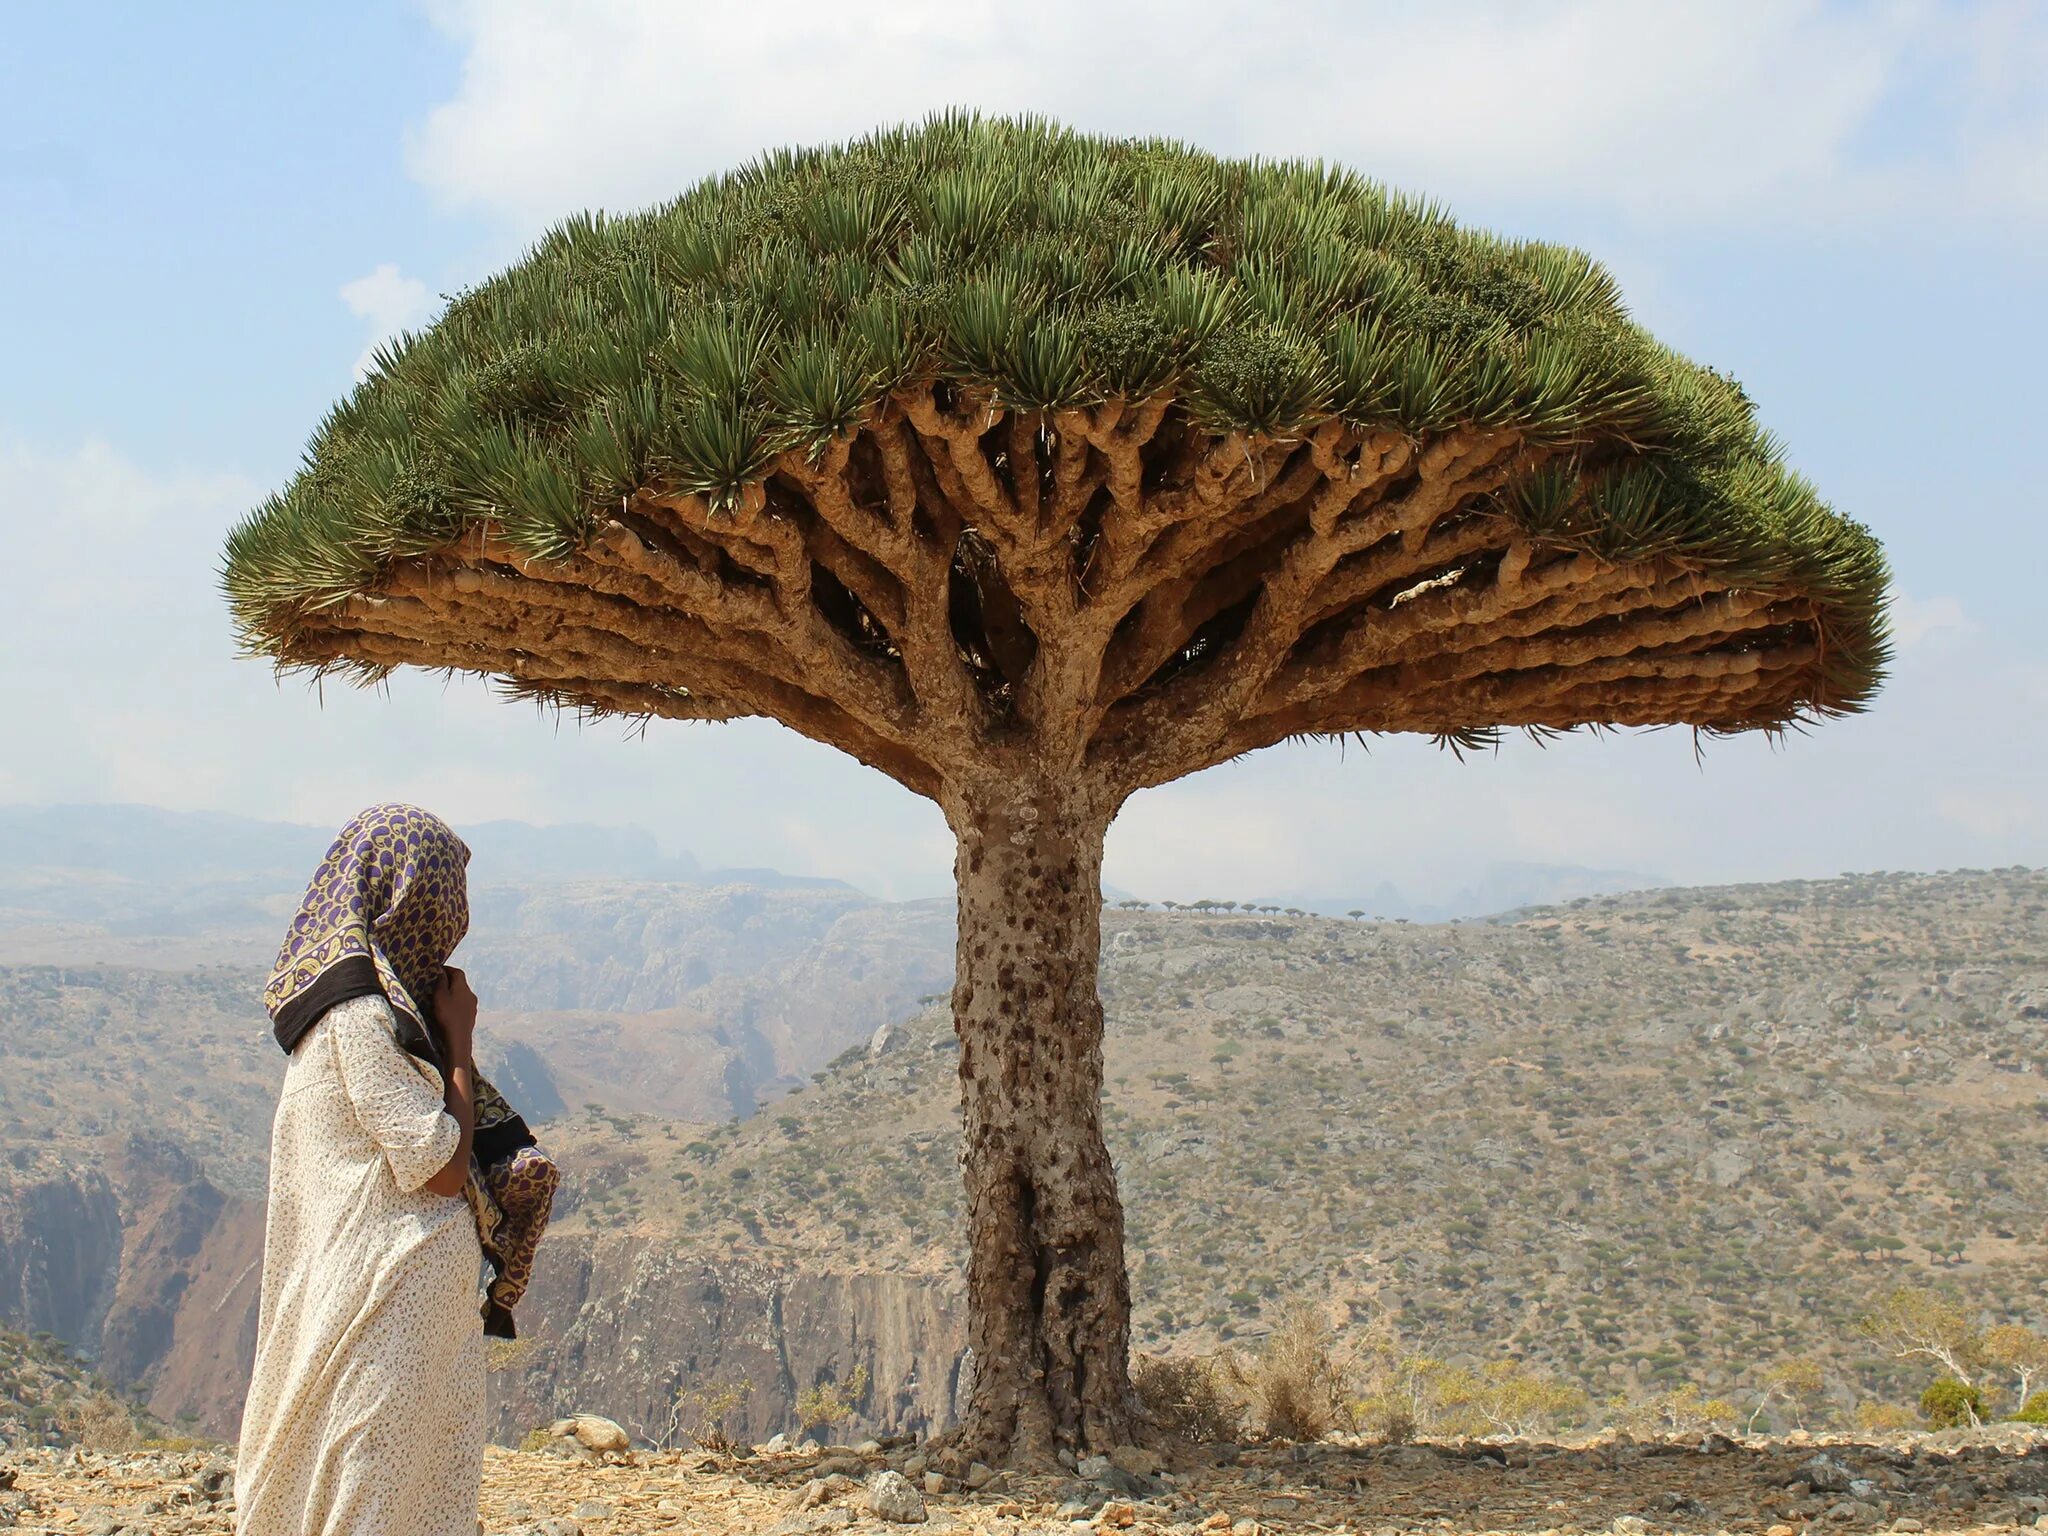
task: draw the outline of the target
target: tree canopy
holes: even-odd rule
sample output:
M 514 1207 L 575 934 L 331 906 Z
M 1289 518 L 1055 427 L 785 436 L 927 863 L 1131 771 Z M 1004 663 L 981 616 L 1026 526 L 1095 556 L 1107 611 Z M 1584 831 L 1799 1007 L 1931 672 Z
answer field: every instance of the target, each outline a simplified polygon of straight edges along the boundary
M 1789 469 L 1737 382 L 1663 347 L 1628 317 L 1610 274 L 1581 251 L 1461 229 L 1441 210 L 1324 163 L 1221 160 L 1173 141 L 1090 138 L 1046 122 L 949 115 L 830 148 L 776 151 L 643 214 L 570 218 L 510 270 L 455 297 L 437 323 L 380 351 L 374 372 L 321 423 L 297 477 L 231 533 L 224 578 L 246 645 L 287 665 L 385 670 L 402 662 L 465 667 L 585 709 L 704 718 L 774 713 L 930 792 L 932 751 L 889 712 L 967 700 L 984 737 L 1014 713 L 1060 613 L 1106 605 L 1077 692 L 1095 710 L 1077 754 L 1133 755 L 1164 726 L 1143 707 L 1189 667 L 1234 646 L 1251 656 L 1208 736 L 1134 767 L 1131 788 L 1294 734 L 1406 728 L 1474 742 L 1503 726 L 1684 723 L 1711 730 L 1767 729 L 1862 708 L 1885 666 L 1885 560 L 1875 540 Z M 830 707 L 857 719 L 804 721 L 805 666 L 742 659 L 706 674 L 608 669 L 586 643 L 567 662 L 528 638 L 355 621 L 416 561 L 468 563 L 474 583 L 584 559 L 640 574 L 581 586 L 697 616 L 782 599 L 774 536 L 749 529 L 782 517 L 821 525 L 792 560 L 846 667 Z M 1163 617 L 1134 569 L 1176 538 L 1203 551 L 1164 562 L 1176 599 Z M 916 583 L 952 588 L 919 641 Z M 710 635 L 674 630 L 676 657 L 718 659 Z M 1050 548 L 1076 598 L 1031 585 Z M 890 556 L 889 539 L 937 550 L 920 574 Z M 918 659 L 958 645 L 967 685 Z M 650 551 L 692 576 L 651 586 Z M 593 628 L 551 597 L 555 625 Z

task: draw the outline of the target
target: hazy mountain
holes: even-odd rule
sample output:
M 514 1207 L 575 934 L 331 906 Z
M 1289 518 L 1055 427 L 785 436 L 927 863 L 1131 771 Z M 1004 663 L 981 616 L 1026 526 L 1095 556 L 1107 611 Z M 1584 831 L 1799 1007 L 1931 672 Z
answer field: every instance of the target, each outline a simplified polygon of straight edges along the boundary
M 1664 876 L 1644 872 L 1522 862 L 1496 862 L 1485 867 L 1478 878 L 1437 901 L 1412 899 L 1392 882 L 1381 881 L 1365 892 L 1344 896 L 1275 896 L 1255 899 L 1255 905 L 1297 909 L 1328 916 L 1342 916 L 1356 909 L 1379 919 L 1442 922 L 1492 916 L 1534 906 L 1561 904 L 1575 899 L 1672 887 L 1673 882 Z
M 2048 1256 L 2048 876 L 2012 870 L 1936 877 L 1891 875 L 1601 898 L 1484 924 L 1430 925 L 1110 911 L 1103 924 L 1108 1129 L 1128 1208 L 1139 1341 L 1192 1347 L 1255 1334 L 1296 1297 L 1396 1309 L 1415 1337 L 1446 1354 L 1522 1353 L 1603 1393 L 1688 1380 L 1712 1390 L 1791 1352 L 1818 1354 L 1838 1391 L 1902 1391 L 1850 1326 L 1871 1293 L 1906 1276 L 1955 1286 L 1986 1314 L 2041 1323 Z M 943 1421 L 964 1343 L 954 1041 L 942 1011 L 916 1005 L 945 986 L 951 928 L 945 902 L 893 906 L 850 894 L 574 880 L 493 894 L 478 913 L 489 1062 L 533 1109 L 568 1178 L 524 1320 L 532 1351 L 493 1385 L 501 1434 L 577 1407 L 656 1427 L 680 1387 L 748 1377 L 747 1434 L 782 1426 L 796 1385 L 868 1365 L 877 1424 Z M 99 966 L 0 965 L 0 1320 L 59 1332 L 170 1414 L 230 1427 L 252 1326 L 263 1150 L 279 1062 L 253 1002 L 260 969 Z M 729 1117 L 792 1086 L 767 1114 Z

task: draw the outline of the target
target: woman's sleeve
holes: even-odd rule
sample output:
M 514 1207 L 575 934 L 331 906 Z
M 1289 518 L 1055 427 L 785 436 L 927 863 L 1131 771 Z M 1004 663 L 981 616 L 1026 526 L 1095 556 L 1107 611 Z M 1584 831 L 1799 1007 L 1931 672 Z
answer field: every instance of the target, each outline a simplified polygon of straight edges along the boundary
M 327 1031 L 334 1043 L 338 1073 L 360 1126 L 383 1152 L 402 1192 L 416 1192 L 447 1165 L 460 1145 L 460 1126 L 444 1107 L 443 1095 L 397 1043 L 390 1009 L 382 997 L 368 996 L 339 1004 L 326 1016 Z

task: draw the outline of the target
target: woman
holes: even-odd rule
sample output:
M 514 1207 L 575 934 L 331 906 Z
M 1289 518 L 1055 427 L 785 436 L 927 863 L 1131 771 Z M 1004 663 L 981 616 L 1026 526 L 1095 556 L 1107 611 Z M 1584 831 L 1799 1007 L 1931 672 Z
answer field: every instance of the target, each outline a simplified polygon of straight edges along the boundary
M 277 1040 L 291 1056 L 274 1124 L 267 1227 L 255 1366 L 243 1418 L 235 1485 L 242 1536 L 474 1536 L 485 1430 L 479 1203 L 470 1180 L 479 1086 L 471 1051 L 477 1003 L 461 971 L 446 964 L 467 929 L 466 847 L 441 820 L 411 806 L 385 805 L 364 812 L 342 829 L 301 903 L 265 993 Z

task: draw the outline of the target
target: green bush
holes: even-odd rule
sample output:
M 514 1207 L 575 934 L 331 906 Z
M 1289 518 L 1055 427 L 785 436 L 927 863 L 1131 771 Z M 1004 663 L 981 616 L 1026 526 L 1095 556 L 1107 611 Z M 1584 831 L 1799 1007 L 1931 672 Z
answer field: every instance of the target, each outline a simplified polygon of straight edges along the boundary
M 2012 1422 L 2048 1425 L 2048 1392 L 2037 1392 L 2028 1398 L 2019 1411 L 2012 1416 Z
M 1986 1416 L 1984 1399 L 1980 1390 L 1954 1378 L 1943 1377 L 1930 1384 L 1920 1399 L 1920 1412 L 1931 1428 L 1940 1429 L 1968 1426 L 1983 1421 Z

